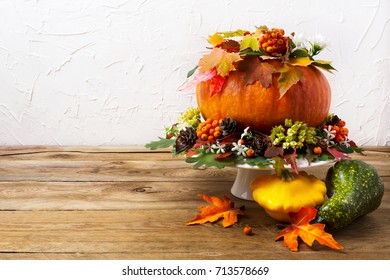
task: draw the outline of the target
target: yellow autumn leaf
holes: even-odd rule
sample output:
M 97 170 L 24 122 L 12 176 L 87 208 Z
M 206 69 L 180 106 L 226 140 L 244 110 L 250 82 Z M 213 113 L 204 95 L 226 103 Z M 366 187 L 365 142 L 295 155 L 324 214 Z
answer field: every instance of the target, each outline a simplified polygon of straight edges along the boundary
M 299 57 L 295 58 L 291 58 L 288 62 L 288 64 L 295 66 L 303 66 L 305 67 L 313 63 L 313 61 L 308 57 Z
M 209 35 L 208 40 L 208 42 L 214 46 L 220 45 L 220 44 L 224 42 L 224 38 L 218 33 L 216 33 L 212 35 Z
M 241 60 L 240 54 L 236 53 L 230 53 L 220 48 L 213 48 L 210 54 L 204 55 L 202 59 L 198 62 L 200 72 L 209 71 L 215 68 L 220 76 L 225 77 L 230 73 L 228 72 L 235 70 L 234 63 Z

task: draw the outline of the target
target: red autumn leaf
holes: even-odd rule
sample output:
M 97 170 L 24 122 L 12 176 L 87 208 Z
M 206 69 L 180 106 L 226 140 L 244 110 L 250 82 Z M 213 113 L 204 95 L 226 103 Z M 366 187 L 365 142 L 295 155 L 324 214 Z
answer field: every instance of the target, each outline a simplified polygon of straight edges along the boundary
M 317 210 L 311 207 L 309 208 L 301 208 L 300 212 L 293 213 L 289 213 L 292 224 L 281 230 L 275 240 L 278 240 L 283 237 L 284 239 L 284 245 L 293 251 L 298 252 L 298 235 L 307 245 L 311 246 L 315 240 L 321 244 L 337 250 L 343 249 L 343 246 L 336 242 L 331 234 L 325 232 L 324 229 L 325 225 L 317 223 L 318 224 L 309 224 L 316 216 Z
M 287 164 L 290 164 L 292 170 L 297 174 L 299 173 L 297 163 L 297 156 L 295 148 L 293 152 L 294 153 L 284 154 L 283 157 Z
M 225 80 L 226 79 L 219 75 L 215 75 L 210 81 L 210 91 L 211 97 L 216 94 L 220 92 L 224 84 Z
M 230 226 L 234 224 L 238 221 L 238 215 L 243 215 L 242 211 L 234 208 L 234 203 L 230 199 L 225 196 L 221 198 L 213 196 L 210 197 L 206 195 L 201 194 L 197 195 L 214 206 L 203 206 L 199 207 L 201 214 L 199 214 L 192 220 L 185 225 L 203 224 L 207 222 L 213 223 L 223 218 L 222 225 L 225 228 Z
M 336 160 L 343 159 L 349 159 L 350 157 L 348 155 L 333 148 L 329 148 L 328 146 L 327 150 Z
M 217 74 L 217 70 L 214 68 L 209 71 L 199 72 L 195 75 L 193 79 L 187 83 L 181 88 L 178 90 L 182 91 L 186 91 L 191 90 L 200 82 L 202 82 L 213 79 Z
M 256 57 L 249 57 L 239 63 L 238 70 L 246 73 L 245 74 L 244 78 L 247 84 L 252 84 L 258 80 L 265 88 L 269 87 L 272 82 L 272 74 L 276 72 L 276 70 L 274 66 L 266 62 L 262 62 Z
M 232 151 L 228 151 L 228 152 L 217 154 L 213 157 L 216 159 L 221 159 L 225 158 L 229 156 L 233 153 Z

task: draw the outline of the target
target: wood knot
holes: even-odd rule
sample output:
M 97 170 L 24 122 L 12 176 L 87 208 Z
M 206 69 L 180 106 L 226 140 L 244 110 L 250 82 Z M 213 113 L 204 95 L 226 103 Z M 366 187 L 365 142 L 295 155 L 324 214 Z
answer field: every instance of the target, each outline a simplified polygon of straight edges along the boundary
M 151 189 L 153 187 L 136 187 L 138 188 L 134 188 L 133 191 L 136 192 L 145 192 L 147 188 L 148 189 Z

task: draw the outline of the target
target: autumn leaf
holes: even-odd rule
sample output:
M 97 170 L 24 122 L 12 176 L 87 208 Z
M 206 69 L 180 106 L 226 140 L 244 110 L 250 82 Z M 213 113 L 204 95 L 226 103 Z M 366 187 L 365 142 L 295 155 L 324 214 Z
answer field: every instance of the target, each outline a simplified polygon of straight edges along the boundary
M 288 61 L 288 65 L 289 64 L 293 66 L 301 66 L 306 67 L 313 63 L 313 61 L 308 57 L 298 57 L 296 58 L 292 58 Z
M 283 157 L 286 163 L 289 164 L 290 164 L 292 170 L 297 174 L 299 174 L 297 163 L 297 154 L 295 148 L 292 153 L 284 154 Z
M 230 53 L 220 48 L 213 48 L 210 54 L 205 54 L 201 60 L 200 60 L 198 64 L 200 67 L 199 72 L 205 72 L 210 71 L 215 68 L 220 76 L 225 77 L 230 73 L 228 72 L 235 70 L 234 63 L 241 60 L 240 54 L 236 53 Z
M 350 157 L 346 154 L 333 148 L 328 147 L 327 150 L 336 160 L 343 159 L 349 159 Z
M 216 46 L 224 42 L 225 41 L 223 37 L 219 33 L 215 33 L 215 34 L 209 36 L 208 38 L 208 42 L 214 46 Z
M 223 42 L 218 46 L 221 48 L 229 52 L 239 52 L 240 48 L 240 44 L 236 41 L 232 40 L 227 40 Z
M 209 89 L 211 96 L 211 97 L 216 94 L 220 92 L 225 82 L 225 78 L 219 75 L 215 75 L 210 81 Z
M 187 83 L 185 83 L 183 87 L 179 88 L 180 91 L 185 91 L 192 90 L 198 83 L 213 79 L 217 74 L 217 72 L 215 68 L 208 71 L 200 72 L 197 73 L 192 80 Z
M 300 212 L 293 213 L 289 213 L 292 224 L 281 230 L 275 240 L 278 240 L 283 237 L 284 239 L 284 245 L 292 251 L 297 252 L 298 250 L 298 237 L 300 237 L 305 243 L 311 247 L 315 240 L 321 244 L 337 250 L 343 249 L 343 246 L 336 242 L 331 234 L 324 232 L 325 224 L 309 224 L 316 216 L 317 210 L 311 207 L 309 208 L 301 208 Z
M 330 61 L 318 60 L 314 60 L 316 61 L 313 61 L 312 65 L 315 65 L 313 66 L 319 67 L 331 73 L 332 70 L 334 70 L 338 71 L 332 66 Z
M 207 222 L 213 223 L 223 218 L 222 225 L 225 228 L 230 226 L 234 224 L 238 221 L 238 215 L 243 215 L 242 211 L 234 208 L 234 203 L 230 199 L 225 196 L 221 198 L 213 196 L 210 197 L 206 195 L 200 194 L 199 197 L 213 205 L 214 206 L 203 206 L 199 207 L 201 214 L 199 214 L 192 220 L 185 225 L 203 224 Z
M 245 72 L 244 78 L 247 84 L 252 84 L 258 80 L 265 88 L 269 87 L 272 82 L 272 75 L 276 70 L 274 66 L 266 62 L 262 62 L 256 57 L 249 57 L 239 63 L 238 68 L 239 71 Z
M 255 36 L 245 36 L 242 40 L 240 44 L 240 50 L 243 50 L 249 48 L 253 50 L 254 51 L 258 51 L 260 48 L 259 42 Z
M 280 98 L 282 98 L 285 93 L 290 89 L 290 87 L 299 82 L 299 81 L 303 74 L 303 70 L 298 68 L 299 67 L 292 66 L 285 64 L 282 68 L 277 71 L 280 72 L 280 76 L 278 79 L 278 86 L 280 94 Z

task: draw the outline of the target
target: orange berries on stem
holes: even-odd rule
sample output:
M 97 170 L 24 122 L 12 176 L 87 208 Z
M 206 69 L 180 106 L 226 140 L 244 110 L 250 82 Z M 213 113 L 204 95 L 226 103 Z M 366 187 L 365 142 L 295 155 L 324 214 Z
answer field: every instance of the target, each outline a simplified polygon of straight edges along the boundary
M 209 142 L 213 142 L 218 139 L 222 137 L 220 126 L 219 126 L 222 120 L 220 119 L 214 119 L 208 118 L 207 120 L 199 124 L 198 128 L 197 129 L 197 135 L 200 140 Z

